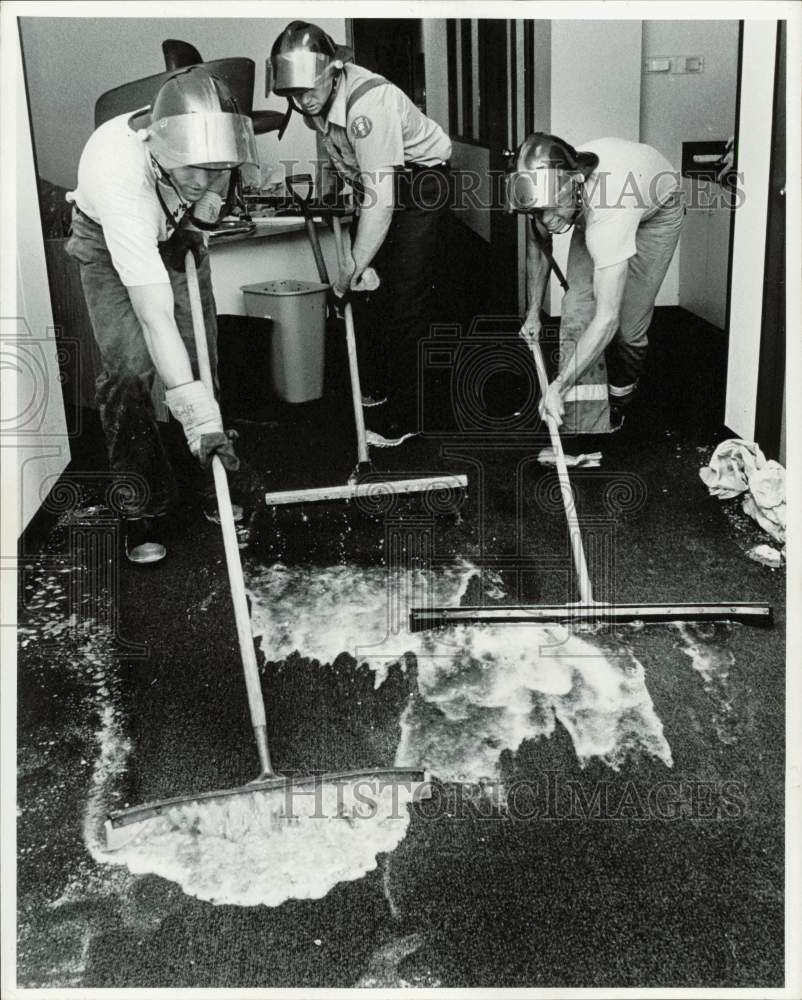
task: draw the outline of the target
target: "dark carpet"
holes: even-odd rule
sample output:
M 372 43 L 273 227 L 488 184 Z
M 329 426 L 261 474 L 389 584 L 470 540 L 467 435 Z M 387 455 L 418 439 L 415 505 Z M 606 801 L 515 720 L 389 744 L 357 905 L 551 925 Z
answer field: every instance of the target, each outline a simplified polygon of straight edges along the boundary
M 441 987 L 779 987 L 783 984 L 784 856 L 784 576 L 746 557 L 749 546 L 768 539 L 737 507 L 708 497 L 697 473 L 721 438 L 726 350 L 723 334 L 677 308 L 657 310 L 641 394 L 621 433 L 602 440 L 566 441 L 567 450 L 602 449 L 603 467 L 573 476 L 578 508 L 587 532 L 605 540 L 593 565 L 598 596 L 637 601 L 765 601 L 774 605 L 775 625 L 768 631 L 716 624 L 693 633 L 726 667 L 695 671 L 675 628 L 657 625 L 627 635 L 673 755 L 673 767 L 636 753 L 616 772 L 598 760 L 580 768 L 570 736 L 560 725 L 548 740 L 529 740 L 502 755 L 501 772 L 541 790 L 553 779 L 574 797 L 504 814 L 446 784 L 435 784 L 433 802 L 416 808 L 401 846 L 363 879 L 339 884 L 321 900 L 289 900 L 277 908 L 216 906 L 183 894 L 178 886 L 152 875 L 137 879 L 92 859 L 85 845 L 85 821 L 102 748 L 96 734 L 116 722 L 132 747 L 124 772 L 116 776 L 117 803 L 230 785 L 254 777 L 255 764 L 218 528 L 202 517 L 194 472 L 172 427 L 168 429 L 184 487 L 184 504 L 170 527 L 168 560 L 147 571 L 120 560 L 115 524 L 81 531 L 69 511 L 101 502 L 91 472 L 104 466 L 96 415 L 87 411 L 65 480 L 74 488 L 65 509 L 51 504 L 22 542 L 19 660 L 18 984 L 29 987 L 344 987 L 357 985 Z M 357 508 L 270 512 L 256 502 L 246 563 L 386 565 L 394 558 L 437 568 L 465 558 L 502 582 L 507 602 L 561 603 L 575 599 L 563 516 L 550 486 L 555 478 L 532 458 L 549 441 L 538 423 L 532 373 L 513 318 L 475 319 L 487 289 L 467 281 L 446 299 L 452 315 L 421 355 L 421 436 L 399 449 L 373 452 L 377 467 L 388 474 L 468 472 L 468 497 L 435 514 L 414 496 L 377 515 Z M 227 423 L 240 431 L 238 449 L 252 474 L 238 484 L 246 504 L 262 491 L 344 483 L 356 462 L 341 334 L 334 325 L 327 335 L 327 380 L 323 400 L 292 406 L 267 397 L 265 364 L 240 322 L 221 320 L 223 402 Z M 289 770 L 392 764 L 402 710 L 414 688 L 414 673 L 394 667 L 381 687 L 346 654 L 326 666 L 295 656 L 279 664 L 262 648 L 260 664 L 276 763 Z M 605 798 L 596 811 L 586 805 L 601 788 Z M 102 718 L 112 695 L 117 721 Z

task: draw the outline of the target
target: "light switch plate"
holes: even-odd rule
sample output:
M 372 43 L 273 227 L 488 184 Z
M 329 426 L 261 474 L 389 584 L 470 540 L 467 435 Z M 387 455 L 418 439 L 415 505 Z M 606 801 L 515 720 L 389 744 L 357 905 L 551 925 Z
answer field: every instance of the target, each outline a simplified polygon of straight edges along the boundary
M 703 56 L 676 56 L 672 58 L 672 68 L 671 72 L 674 74 L 698 74 L 703 72 Z
M 704 62 L 704 56 L 693 55 L 695 56 L 651 56 L 644 59 L 644 73 L 658 73 L 682 75 L 687 74 L 699 74 L 703 72 Z

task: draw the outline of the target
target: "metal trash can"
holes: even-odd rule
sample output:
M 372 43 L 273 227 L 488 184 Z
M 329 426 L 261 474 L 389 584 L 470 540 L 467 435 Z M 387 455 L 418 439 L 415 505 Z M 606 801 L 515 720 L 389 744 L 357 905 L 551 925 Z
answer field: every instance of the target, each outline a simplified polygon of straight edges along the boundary
M 291 279 L 282 279 L 241 286 L 244 296 L 247 315 L 271 320 L 273 325 L 271 344 L 271 374 L 273 387 L 278 397 L 286 402 L 299 403 L 319 399 L 323 393 L 324 355 L 327 285 Z

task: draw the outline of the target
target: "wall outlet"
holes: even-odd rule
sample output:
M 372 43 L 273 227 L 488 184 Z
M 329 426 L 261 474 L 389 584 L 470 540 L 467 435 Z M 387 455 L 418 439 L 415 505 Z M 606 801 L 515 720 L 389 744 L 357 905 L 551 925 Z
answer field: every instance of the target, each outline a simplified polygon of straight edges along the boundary
M 672 64 L 671 74 L 698 74 L 703 72 L 703 56 L 676 56 L 671 58 Z
M 650 57 L 645 60 L 644 65 L 644 71 L 647 73 L 669 73 L 671 70 L 671 57 Z
M 699 74 L 703 72 L 704 60 L 703 56 L 651 56 L 644 59 L 644 73 L 659 73 L 676 75 L 689 74 Z

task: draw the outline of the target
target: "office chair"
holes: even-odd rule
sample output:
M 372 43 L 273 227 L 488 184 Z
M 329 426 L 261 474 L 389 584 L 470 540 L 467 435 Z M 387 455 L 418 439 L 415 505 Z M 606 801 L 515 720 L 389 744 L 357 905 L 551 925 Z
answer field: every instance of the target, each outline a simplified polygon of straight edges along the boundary
M 285 112 L 252 109 L 255 77 L 255 63 L 251 59 L 236 57 L 198 63 L 211 74 L 220 78 L 227 84 L 238 105 L 240 112 L 251 117 L 256 135 L 280 130 L 285 118 Z M 125 113 L 131 113 L 151 105 L 159 88 L 178 70 L 170 69 L 158 74 L 123 84 L 106 92 L 99 97 L 95 105 L 95 129 L 112 118 Z M 177 43 L 187 47 L 181 50 L 186 54 L 188 49 L 198 52 L 186 43 Z

